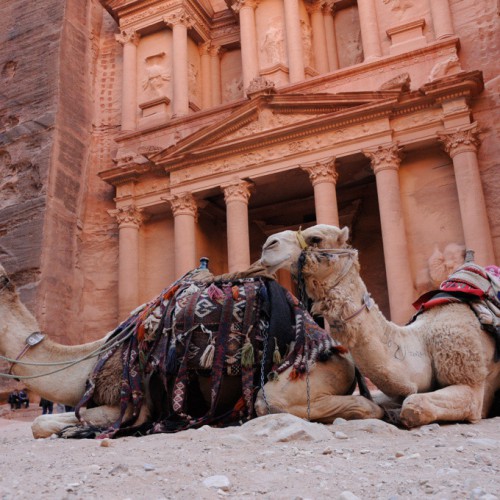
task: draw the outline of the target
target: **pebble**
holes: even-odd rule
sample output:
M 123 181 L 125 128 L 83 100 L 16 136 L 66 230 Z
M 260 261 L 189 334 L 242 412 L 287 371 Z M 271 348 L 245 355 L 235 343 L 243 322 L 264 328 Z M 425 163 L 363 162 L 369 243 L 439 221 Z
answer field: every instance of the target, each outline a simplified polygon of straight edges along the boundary
M 335 431 L 334 436 L 338 439 L 348 439 L 348 437 L 344 432 L 340 431 Z
M 100 440 L 100 447 L 109 447 L 111 443 L 110 441 L 111 440 L 107 438 Z
M 214 488 L 219 489 L 223 491 L 227 491 L 231 488 L 231 483 L 228 477 L 224 475 L 216 475 L 205 478 L 203 481 L 203 485 L 208 488 Z
M 144 464 L 144 466 L 143 466 L 145 471 L 154 471 L 156 469 L 154 465 L 150 464 L 146 464 L 148 463 Z
M 340 500 L 360 500 L 360 498 L 350 491 L 346 490 L 341 493 L 338 498 Z

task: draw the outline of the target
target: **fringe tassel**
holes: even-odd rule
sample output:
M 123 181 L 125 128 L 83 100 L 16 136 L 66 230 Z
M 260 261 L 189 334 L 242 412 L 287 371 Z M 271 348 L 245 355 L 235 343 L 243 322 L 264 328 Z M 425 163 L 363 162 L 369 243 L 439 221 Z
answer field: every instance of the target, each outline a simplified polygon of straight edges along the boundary
M 242 348 L 241 357 L 241 365 L 246 368 L 251 368 L 254 363 L 254 349 L 249 337 L 248 335 Z
M 235 301 L 238 300 L 239 296 L 239 287 L 235 285 L 235 286 L 232 287 L 232 294 L 233 298 Z
M 279 349 L 277 340 L 275 337 L 275 348 L 273 354 L 273 363 L 276 365 L 280 365 L 282 361 L 281 355 Z
M 217 301 L 221 301 L 224 300 L 224 292 L 213 283 L 212 283 L 206 290 L 207 295 L 209 296 L 211 300 Z
M 200 359 L 200 364 L 202 368 L 208 369 L 212 367 L 214 359 L 215 347 L 213 343 L 210 343 L 205 350 Z

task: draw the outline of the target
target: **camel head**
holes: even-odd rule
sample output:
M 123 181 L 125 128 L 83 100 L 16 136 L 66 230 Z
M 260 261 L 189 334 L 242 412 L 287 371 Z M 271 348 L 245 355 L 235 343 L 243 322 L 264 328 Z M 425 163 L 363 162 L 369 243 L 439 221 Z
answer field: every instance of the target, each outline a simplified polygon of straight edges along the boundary
M 346 242 L 349 236 L 349 231 L 347 227 L 341 229 L 335 226 L 323 224 L 319 224 L 306 229 L 303 231 L 293 231 L 287 230 L 270 236 L 263 245 L 261 260 L 261 264 L 268 269 L 268 272 L 274 272 L 281 268 L 290 269 L 293 273 L 296 268 L 301 252 L 306 249 L 334 249 L 347 248 Z

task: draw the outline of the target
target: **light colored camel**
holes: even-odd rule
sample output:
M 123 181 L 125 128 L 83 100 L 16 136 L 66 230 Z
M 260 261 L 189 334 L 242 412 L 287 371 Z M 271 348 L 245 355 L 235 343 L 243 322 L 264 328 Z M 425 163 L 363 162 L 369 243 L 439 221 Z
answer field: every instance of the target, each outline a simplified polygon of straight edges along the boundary
M 331 422 L 337 417 L 350 418 L 381 418 L 383 413 L 377 405 L 361 396 L 352 395 L 355 383 L 354 366 L 349 356 L 333 355 L 327 361 L 314 363 L 309 372 L 310 395 L 310 419 L 323 422 Z M 27 337 L 39 330 L 36 320 L 19 299 L 14 286 L 0 264 L 0 355 L 14 360 L 25 347 Z M 23 379 L 23 383 L 31 390 L 47 399 L 68 405 L 75 406 L 83 396 L 86 382 L 96 363 L 96 357 L 91 357 L 61 371 L 40 377 Z M 105 428 L 118 419 L 120 414 L 120 384 L 122 369 L 120 357 L 114 355 L 97 379 L 93 400 L 98 406 L 81 410 L 82 423 Z M 287 378 L 293 367 L 289 367 L 275 381 L 269 382 L 259 392 L 255 405 L 257 415 L 263 415 L 272 412 L 288 412 L 301 417 L 307 417 L 308 400 L 305 377 L 292 382 Z M 61 345 L 47 338 L 28 350 L 20 361 L 24 363 L 55 363 L 84 358 L 105 344 L 107 336 L 101 339 L 87 344 L 72 346 Z M 67 413 L 38 416 L 32 424 L 34 438 L 47 437 L 69 426 L 82 426 L 74 413 Z M 20 378 L 55 371 L 60 366 L 37 366 L 29 364 L 14 364 L 12 373 Z M 225 377 L 222 384 L 221 405 L 241 394 L 241 383 L 237 377 Z M 149 398 L 148 404 L 142 406 L 136 425 L 147 422 L 155 403 Z M 200 388 L 206 401 L 210 402 L 210 377 L 200 377 Z M 125 415 L 124 421 L 130 416 L 130 412 Z
M 387 321 L 369 295 L 360 275 L 357 251 L 347 246 L 348 228 L 340 229 L 334 226 L 317 225 L 300 232 L 286 231 L 270 236 L 263 247 L 261 262 L 271 272 L 288 267 L 297 275 L 299 257 L 303 262 L 302 272 L 305 282 L 307 295 L 313 300 L 313 312 L 324 316 L 332 327 L 332 335 L 349 349 L 360 371 L 372 380 L 386 395 L 403 399 L 400 416 L 402 424 L 409 428 L 437 421 L 466 421 L 475 422 L 487 416 L 494 400 L 495 393 L 500 387 L 500 363 L 494 363 L 495 346 L 492 336 L 481 329 L 479 321 L 468 305 L 455 303 L 437 306 L 420 314 L 413 323 L 403 327 Z

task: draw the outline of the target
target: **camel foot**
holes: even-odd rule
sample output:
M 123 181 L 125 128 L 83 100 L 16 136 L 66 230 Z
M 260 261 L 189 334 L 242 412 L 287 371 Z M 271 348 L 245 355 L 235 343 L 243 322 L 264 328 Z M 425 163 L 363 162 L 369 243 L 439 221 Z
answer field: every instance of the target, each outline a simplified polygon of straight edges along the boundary
M 64 439 L 94 439 L 102 433 L 102 429 L 98 427 L 90 425 L 84 425 L 86 426 L 78 425 L 72 426 L 67 426 L 57 433 L 57 436 Z
M 401 420 L 401 410 L 400 408 L 396 409 L 385 409 L 384 407 L 384 413 L 383 420 L 391 424 L 399 427 L 403 426 L 403 424 Z
M 402 409 L 400 413 L 400 425 L 401 425 L 409 429 L 423 425 L 422 418 L 422 413 L 419 408 L 410 406 L 409 406 Z

